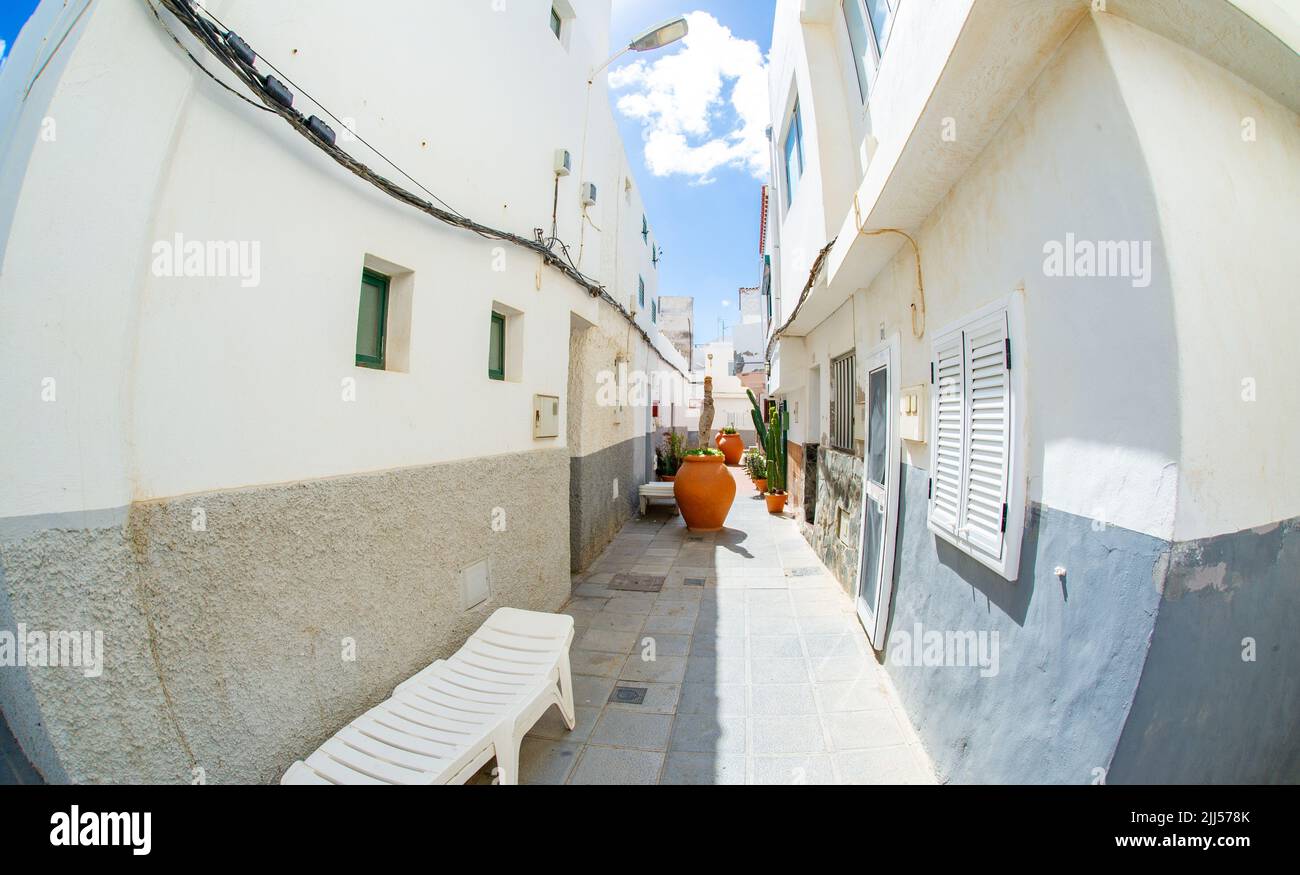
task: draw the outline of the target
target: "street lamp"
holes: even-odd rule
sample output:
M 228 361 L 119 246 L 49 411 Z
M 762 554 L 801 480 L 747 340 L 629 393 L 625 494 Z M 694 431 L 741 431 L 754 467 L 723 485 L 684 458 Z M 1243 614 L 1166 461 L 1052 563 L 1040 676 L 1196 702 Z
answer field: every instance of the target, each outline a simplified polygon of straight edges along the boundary
M 628 52 L 644 52 L 655 51 L 681 40 L 689 34 L 689 25 L 685 17 L 678 17 L 644 32 L 636 37 L 625 47 L 593 71 L 588 84 L 593 84 L 596 75 Z

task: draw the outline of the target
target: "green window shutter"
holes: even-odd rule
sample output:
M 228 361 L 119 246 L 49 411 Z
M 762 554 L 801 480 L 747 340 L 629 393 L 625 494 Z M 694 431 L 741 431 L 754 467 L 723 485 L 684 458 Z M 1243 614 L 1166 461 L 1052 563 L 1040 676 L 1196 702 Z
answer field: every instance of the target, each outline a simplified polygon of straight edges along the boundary
M 505 381 L 505 317 L 495 311 L 491 315 L 491 324 L 489 362 L 489 367 L 488 371 L 490 379 L 498 381 Z
M 641 308 L 644 308 L 645 304 L 645 284 L 643 278 L 639 277 L 638 280 L 639 286 L 638 299 L 638 303 Z
M 356 344 L 356 366 L 385 370 L 386 325 L 389 289 L 388 277 L 366 269 L 362 275 Z
M 561 38 L 563 23 L 561 16 L 553 6 L 550 15 L 550 25 L 553 32 L 557 38 Z

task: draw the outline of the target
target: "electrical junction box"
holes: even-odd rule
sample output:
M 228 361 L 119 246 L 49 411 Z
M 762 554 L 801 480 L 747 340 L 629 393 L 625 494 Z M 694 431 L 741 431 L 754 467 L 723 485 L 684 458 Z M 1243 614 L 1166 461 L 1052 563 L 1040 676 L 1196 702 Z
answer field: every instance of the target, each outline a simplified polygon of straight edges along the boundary
M 558 149 L 555 153 L 555 173 L 559 176 L 569 176 L 572 170 L 572 157 L 568 150 L 562 149 Z
M 534 400 L 534 409 L 533 413 L 534 425 L 534 439 L 558 438 L 559 434 L 559 408 L 560 398 L 553 396 L 535 395 Z
M 468 611 L 486 602 L 490 596 L 489 564 L 487 560 L 483 560 L 461 571 L 461 583 L 462 609 Z
M 905 388 L 900 392 L 900 435 L 903 440 L 921 443 L 926 443 L 925 421 L 928 404 L 928 386 L 923 384 Z
M 582 202 L 584 206 L 594 206 L 597 202 L 597 186 L 593 183 L 588 182 L 583 184 L 581 195 L 582 197 Z

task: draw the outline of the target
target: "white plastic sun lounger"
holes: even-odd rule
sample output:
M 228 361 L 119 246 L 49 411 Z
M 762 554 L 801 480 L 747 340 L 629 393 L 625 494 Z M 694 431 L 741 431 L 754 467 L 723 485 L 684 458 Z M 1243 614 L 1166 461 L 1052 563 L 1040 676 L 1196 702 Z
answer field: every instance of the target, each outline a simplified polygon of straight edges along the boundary
M 295 763 L 284 775 L 280 784 L 361 784 L 428 785 L 465 783 L 495 756 L 499 784 L 518 784 L 519 752 L 523 737 L 552 706 L 557 705 L 569 730 L 576 725 L 569 657 L 574 630 L 572 617 L 504 608 L 496 611 L 451 659 L 435 663 L 398 687 L 392 697 L 345 727 L 306 760 Z

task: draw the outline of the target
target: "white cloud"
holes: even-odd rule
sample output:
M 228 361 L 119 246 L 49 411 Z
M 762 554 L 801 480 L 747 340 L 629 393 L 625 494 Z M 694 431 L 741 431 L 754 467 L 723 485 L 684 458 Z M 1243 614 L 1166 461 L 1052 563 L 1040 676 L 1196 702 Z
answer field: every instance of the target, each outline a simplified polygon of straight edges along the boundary
M 765 132 L 769 123 L 767 71 L 762 54 L 756 42 L 737 38 L 711 14 L 697 11 L 686 15 L 691 29 L 680 50 L 651 62 L 637 61 L 610 73 L 610 88 L 629 90 L 616 101 L 620 113 L 643 122 L 646 166 L 656 177 L 677 174 L 692 176 L 698 185 L 713 182 L 713 172 L 724 166 L 748 171 L 758 179 L 766 178 L 768 170 L 768 145 Z M 722 119 L 728 107 L 735 112 L 735 121 Z M 717 130 L 729 123 L 731 130 Z

